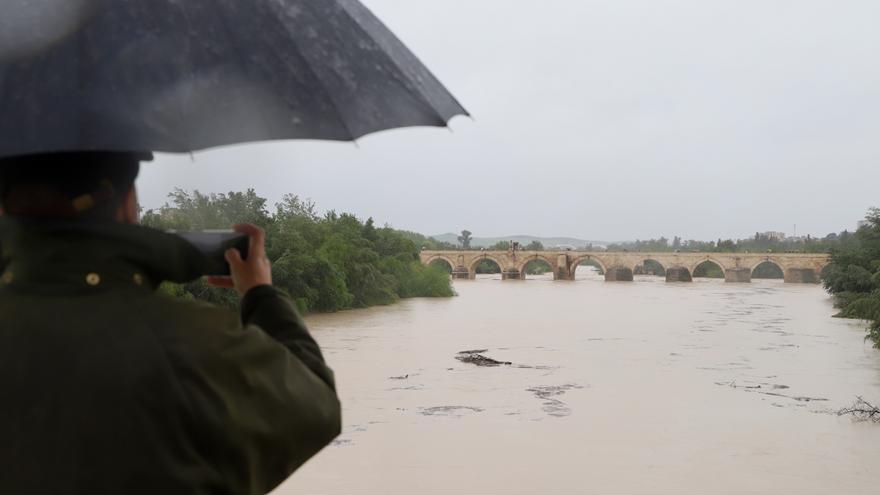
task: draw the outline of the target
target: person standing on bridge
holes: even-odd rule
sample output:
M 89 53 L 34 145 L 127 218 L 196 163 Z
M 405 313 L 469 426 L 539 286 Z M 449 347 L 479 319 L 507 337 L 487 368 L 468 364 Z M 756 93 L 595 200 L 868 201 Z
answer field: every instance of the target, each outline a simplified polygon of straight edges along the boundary
M 247 259 L 234 249 L 225 254 L 233 276 L 212 281 L 242 294 L 240 316 L 218 307 L 160 296 L 154 291 L 162 280 L 182 282 L 196 278 L 202 254 L 180 237 L 136 225 L 139 213 L 133 184 L 141 161 L 152 157 L 148 154 L 109 153 L 35 155 L 0 160 L 0 250 L 3 262 L 0 284 L 0 426 L 0 494 L 264 494 L 275 487 L 340 433 L 340 409 L 332 373 L 291 303 L 272 287 L 270 264 L 264 253 L 264 232 L 253 225 L 238 225 L 237 230 L 251 236 Z

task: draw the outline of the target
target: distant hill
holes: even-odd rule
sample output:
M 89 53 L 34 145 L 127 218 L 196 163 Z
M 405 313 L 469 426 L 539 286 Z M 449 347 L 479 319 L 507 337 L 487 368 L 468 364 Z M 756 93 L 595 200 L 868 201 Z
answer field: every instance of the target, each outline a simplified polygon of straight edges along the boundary
M 525 235 L 515 235 L 503 237 L 473 237 L 471 241 L 471 247 L 489 247 L 501 241 L 516 241 L 523 245 L 526 245 L 534 241 L 538 241 L 542 243 L 546 249 L 551 249 L 557 246 L 571 246 L 575 248 L 582 248 L 589 244 L 593 244 L 594 247 L 604 247 L 610 243 L 603 241 L 593 241 L 568 237 L 541 237 Z M 431 236 L 438 241 L 447 242 L 458 245 L 458 234 L 450 233 Z

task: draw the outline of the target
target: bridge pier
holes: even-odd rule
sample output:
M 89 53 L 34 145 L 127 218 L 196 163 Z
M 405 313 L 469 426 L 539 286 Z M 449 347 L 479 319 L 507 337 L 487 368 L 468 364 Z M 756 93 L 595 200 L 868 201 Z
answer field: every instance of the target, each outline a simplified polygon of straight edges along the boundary
M 453 279 L 470 279 L 475 278 L 471 274 L 467 267 L 463 266 L 456 266 L 451 273 Z
M 681 267 L 666 268 L 666 282 L 693 282 L 692 276 L 690 272 L 687 268 Z
M 605 282 L 626 281 L 630 282 L 633 281 L 633 273 L 632 269 L 624 267 L 613 267 L 606 270 L 605 275 Z
M 816 271 L 810 268 L 790 268 L 784 271 L 784 283 L 819 283 L 819 278 L 816 273 Z
M 524 279 L 523 275 L 518 269 L 514 268 L 509 268 L 502 271 L 502 280 L 520 280 Z
M 751 275 L 752 271 L 748 268 L 734 268 L 730 269 L 725 269 L 725 281 L 732 283 L 751 283 Z
M 569 263 L 568 256 L 564 254 L 557 256 L 557 265 L 554 272 L 554 280 L 572 280 L 575 278 L 572 276 L 571 269 Z

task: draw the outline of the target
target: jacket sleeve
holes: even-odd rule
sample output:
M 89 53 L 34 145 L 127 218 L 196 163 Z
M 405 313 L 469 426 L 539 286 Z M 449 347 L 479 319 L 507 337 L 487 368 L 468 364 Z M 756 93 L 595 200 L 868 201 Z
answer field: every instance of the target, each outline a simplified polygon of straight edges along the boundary
M 244 325 L 256 325 L 287 348 L 332 389 L 336 390 L 332 371 L 325 364 L 320 348 L 308 332 L 304 324 L 288 299 L 280 294 L 273 286 L 263 285 L 254 288 L 247 292 L 242 301 L 241 317 Z
M 325 364 L 318 345 L 309 334 L 290 301 L 268 285 L 249 290 L 242 302 L 242 324 L 231 321 L 210 332 L 209 343 L 203 341 L 199 346 L 202 355 L 191 361 L 200 363 L 191 375 L 196 382 L 189 389 L 199 426 L 207 440 L 204 450 L 216 466 L 229 493 L 266 493 L 273 489 L 310 458 L 333 440 L 341 431 L 341 410 L 334 386 L 333 373 Z

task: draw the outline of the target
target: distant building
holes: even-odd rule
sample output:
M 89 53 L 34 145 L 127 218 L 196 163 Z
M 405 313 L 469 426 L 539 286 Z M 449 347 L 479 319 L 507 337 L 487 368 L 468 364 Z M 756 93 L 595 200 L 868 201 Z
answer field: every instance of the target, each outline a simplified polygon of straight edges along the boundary
M 764 232 L 761 236 L 768 239 L 772 241 L 782 241 L 786 239 L 786 235 L 784 232 L 768 231 L 769 232 Z

